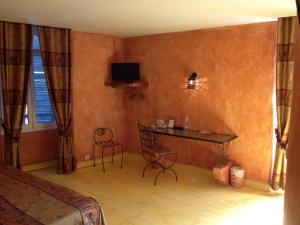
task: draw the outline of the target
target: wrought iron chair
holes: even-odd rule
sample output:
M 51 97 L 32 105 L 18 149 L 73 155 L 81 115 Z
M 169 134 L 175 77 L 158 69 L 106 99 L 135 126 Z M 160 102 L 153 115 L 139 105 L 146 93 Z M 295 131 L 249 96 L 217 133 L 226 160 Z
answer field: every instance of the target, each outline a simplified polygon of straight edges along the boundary
M 158 166 L 159 170 L 155 178 L 154 185 L 158 184 L 157 183 L 157 180 L 160 174 L 169 171 L 173 172 L 176 178 L 176 181 L 178 181 L 178 177 L 176 172 L 171 168 L 175 163 L 177 159 L 177 152 L 166 148 L 161 146 L 159 139 L 158 141 L 159 136 L 151 131 L 151 128 L 144 126 L 139 123 L 138 124 L 140 138 L 142 154 L 144 158 L 148 163 L 145 167 L 144 167 L 142 176 L 144 177 L 146 169 L 151 165 L 152 166 Z M 168 158 L 169 162 L 167 163 L 170 165 L 165 165 L 159 161 L 163 158 L 162 157 Z
M 96 166 L 95 149 L 97 147 L 101 147 L 102 164 L 103 172 L 105 172 L 104 162 L 103 153 L 105 148 L 109 148 L 112 149 L 112 156 L 111 163 L 115 162 L 114 161 L 114 153 L 115 147 L 118 147 L 118 145 L 121 149 L 121 165 L 120 169 L 122 169 L 123 163 L 123 144 L 117 142 L 113 140 L 113 133 L 111 129 L 107 128 L 97 128 L 94 133 L 93 153 L 94 167 Z

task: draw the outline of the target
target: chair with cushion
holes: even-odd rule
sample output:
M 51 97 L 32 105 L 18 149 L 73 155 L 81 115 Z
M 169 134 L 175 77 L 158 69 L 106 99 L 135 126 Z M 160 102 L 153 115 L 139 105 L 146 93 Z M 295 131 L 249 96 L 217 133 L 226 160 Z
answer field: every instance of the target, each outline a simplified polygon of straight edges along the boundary
M 96 164 L 95 151 L 96 147 L 101 147 L 101 152 L 102 164 L 103 172 L 105 172 L 104 163 L 104 159 L 103 157 L 105 148 L 106 149 L 111 149 L 112 151 L 112 156 L 111 163 L 115 162 L 114 161 L 114 156 L 115 148 L 120 147 L 121 149 L 121 165 L 120 169 L 122 169 L 123 161 L 123 144 L 120 143 L 113 140 L 113 133 L 111 129 L 107 128 L 97 128 L 94 132 L 93 154 L 94 166 L 95 168 Z
M 175 176 L 177 182 L 178 178 L 177 173 L 171 168 L 175 163 L 177 159 L 177 152 L 162 146 L 158 140 L 159 136 L 152 132 L 150 127 L 145 126 L 138 123 L 139 133 L 140 137 L 141 147 L 142 154 L 144 158 L 148 163 L 145 167 L 144 167 L 142 176 L 144 177 L 145 173 L 146 170 L 151 166 L 154 168 L 158 168 L 159 170 L 156 175 L 154 182 L 154 186 L 155 185 L 157 184 L 157 180 L 159 176 L 161 173 L 165 173 L 167 171 L 171 171 Z M 161 161 L 163 161 L 163 159 L 168 161 L 166 163 Z

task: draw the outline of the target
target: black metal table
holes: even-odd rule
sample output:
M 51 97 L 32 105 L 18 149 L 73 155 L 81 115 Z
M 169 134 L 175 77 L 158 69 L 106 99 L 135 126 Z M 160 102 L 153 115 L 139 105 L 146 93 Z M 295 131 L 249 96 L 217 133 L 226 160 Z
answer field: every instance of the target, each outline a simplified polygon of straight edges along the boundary
M 149 127 L 149 130 L 155 134 L 160 135 L 165 135 L 183 138 L 195 140 L 199 141 L 210 142 L 215 144 L 218 151 L 220 155 L 220 158 L 218 164 L 220 165 L 224 165 L 227 161 L 226 150 L 228 149 L 230 142 L 238 137 L 237 135 L 233 134 L 226 134 L 218 133 L 207 131 L 196 130 L 186 129 L 188 130 L 183 129 L 169 128 L 165 128 Z

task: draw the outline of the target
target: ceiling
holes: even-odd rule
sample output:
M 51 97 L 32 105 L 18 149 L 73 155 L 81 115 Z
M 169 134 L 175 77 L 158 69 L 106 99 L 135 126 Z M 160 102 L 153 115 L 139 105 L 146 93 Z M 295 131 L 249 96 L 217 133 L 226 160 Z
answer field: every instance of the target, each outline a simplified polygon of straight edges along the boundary
M 19 22 L 50 26 L 70 28 L 77 31 L 82 31 L 113 35 L 120 37 L 127 37 L 170 32 L 190 30 L 223 26 L 252 23 L 276 20 L 277 17 L 292 16 L 296 15 L 296 5 L 295 0 L 0 0 L 0 20 Z

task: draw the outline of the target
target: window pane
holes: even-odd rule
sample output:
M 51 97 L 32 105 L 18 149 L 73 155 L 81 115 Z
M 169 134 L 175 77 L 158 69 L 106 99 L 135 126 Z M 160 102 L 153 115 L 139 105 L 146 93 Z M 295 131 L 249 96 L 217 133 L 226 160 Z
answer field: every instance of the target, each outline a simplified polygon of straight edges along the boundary
M 26 103 L 25 108 L 24 120 L 24 124 L 27 125 L 29 124 L 29 117 L 28 110 L 28 106 Z
M 33 41 L 33 47 L 34 51 L 33 58 L 33 82 L 35 107 L 35 111 L 36 123 L 50 123 L 55 121 L 55 120 L 48 92 L 42 60 L 39 49 L 40 49 L 37 28 L 36 26 Z

